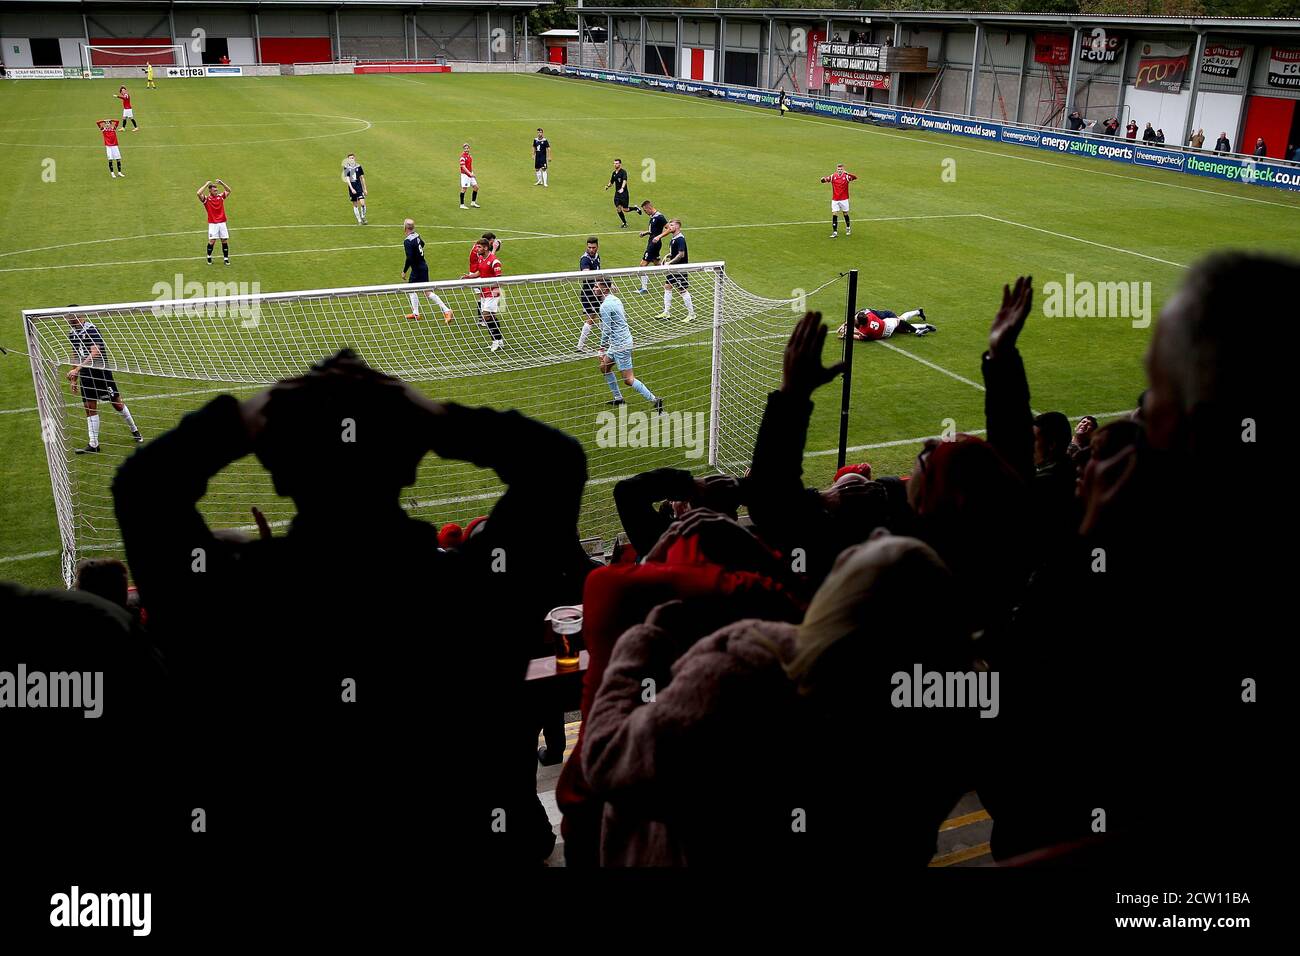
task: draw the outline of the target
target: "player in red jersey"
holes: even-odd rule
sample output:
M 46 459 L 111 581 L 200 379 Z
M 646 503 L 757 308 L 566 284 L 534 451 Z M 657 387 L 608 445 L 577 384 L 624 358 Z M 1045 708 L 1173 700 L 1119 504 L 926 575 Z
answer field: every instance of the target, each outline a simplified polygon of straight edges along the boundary
M 134 125 L 134 131 L 138 131 L 138 123 L 134 117 L 130 94 L 125 86 L 121 86 L 118 92 L 113 95 L 122 101 L 122 113 L 121 128 L 125 130 L 128 118 Z
M 824 184 L 829 182 L 832 186 L 832 200 L 831 204 L 832 218 L 832 229 L 831 238 L 836 238 L 838 234 L 838 213 L 843 213 L 846 225 L 846 235 L 851 235 L 851 229 L 849 195 L 849 183 L 857 179 L 856 175 L 847 172 L 843 163 L 837 164 L 835 174 L 821 178 L 820 182 Z
M 480 240 L 476 240 L 469 251 L 468 268 L 468 276 L 478 275 L 479 258 L 483 248 L 480 244 Z M 487 249 L 495 255 L 501 247 L 501 242 L 491 231 L 483 233 L 482 238 L 488 241 Z M 477 322 L 480 327 L 487 327 L 487 323 L 481 314 Z M 476 287 L 473 291 L 478 295 L 481 290 Z
M 876 341 L 892 337 L 896 333 L 905 333 L 922 336 L 938 331 L 933 324 L 923 324 L 926 317 L 923 308 L 907 312 L 900 316 L 887 309 L 863 309 L 856 313 L 855 320 L 854 339 L 858 341 Z M 846 325 L 841 325 L 837 333 L 838 337 L 844 339 L 846 332 Z M 922 323 L 914 324 L 907 320 L 920 317 Z
M 218 180 L 206 182 L 197 193 L 200 202 L 205 206 L 208 222 L 208 240 L 206 252 L 207 262 L 211 266 L 213 249 L 216 238 L 221 240 L 223 257 L 225 265 L 230 265 L 228 238 L 228 226 L 224 204 L 231 191 L 225 181 Z
M 121 156 L 117 133 L 119 125 L 117 120 L 104 119 L 97 122 L 97 127 L 101 132 L 106 150 L 110 175 L 114 178 L 120 177 L 124 178 L 124 174 L 121 169 Z M 114 171 L 114 164 L 116 160 L 116 171 Z
M 471 205 L 475 208 L 479 208 L 477 201 L 478 184 L 473 171 L 473 161 L 470 151 L 470 145 L 465 143 L 459 160 L 460 182 L 460 209 L 468 208 L 465 204 L 465 192 L 467 188 L 472 188 Z
M 498 319 L 502 304 L 502 294 L 499 286 L 485 286 L 478 289 L 481 324 L 487 327 L 492 337 L 491 351 L 495 352 L 504 347 L 504 340 L 500 331 Z M 502 275 L 502 267 L 493 250 L 493 241 L 485 237 L 478 240 L 473 260 L 475 269 L 461 278 L 474 278 L 491 279 Z

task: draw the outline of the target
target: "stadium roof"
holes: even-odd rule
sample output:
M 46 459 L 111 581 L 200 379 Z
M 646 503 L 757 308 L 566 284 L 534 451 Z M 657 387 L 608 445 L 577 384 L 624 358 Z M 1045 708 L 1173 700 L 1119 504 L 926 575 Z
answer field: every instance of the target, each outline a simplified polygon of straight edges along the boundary
M 1139 28 L 1157 28 L 1223 32 L 1300 31 L 1300 18 L 1183 17 L 964 11 L 925 11 L 846 9 L 650 6 L 626 7 L 585 5 L 570 11 L 581 15 L 644 16 L 655 18 L 687 18 L 769 19 L 805 21 L 832 20 L 845 23 L 881 22 L 932 23 L 937 25 L 982 23 L 986 25 Z

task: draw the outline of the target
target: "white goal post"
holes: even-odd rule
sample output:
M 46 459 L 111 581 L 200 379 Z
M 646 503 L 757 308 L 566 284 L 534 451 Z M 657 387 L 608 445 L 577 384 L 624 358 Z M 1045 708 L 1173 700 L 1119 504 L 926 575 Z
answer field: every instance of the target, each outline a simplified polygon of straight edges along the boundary
M 89 73 L 94 67 L 138 67 L 143 69 L 147 63 L 159 68 L 170 66 L 188 67 L 186 44 L 135 44 L 96 45 L 80 43 L 83 74 Z M 101 62 L 95 62 L 94 53 L 102 53 Z
M 750 294 L 728 277 L 723 261 L 687 265 L 502 277 L 487 285 L 480 279 L 269 293 L 231 283 L 192 283 L 187 287 L 219 295 L 23 311 L 23 321 L 62 545 L 62 572 L 70 586 L 80 557 L 122 557 L 110 488 L 117 465 L 137 447 L 125 421 L 106 399 L 98 402 L 98 454 L 76 454 L 88 441 L 87 411 L 66 374 L 74 363 L 70 318 L 95 326 L 105 346 L 101 379 L 109 373 L 146 442 L 222 392 L 245 398 L 348 346 L 373 367 L 415 384 L 434 398 L 518 410 L 578 437 L 588 452 L 588 476 L 579 528 L 582 537 L 609 540 L 621 529 L 611 493 L 615 481 L 659 466 L 740 474 L 747 468 L 767 393 L 779 385 L 783 347 L 805 298 L 775 300 Z M 412 513 L 437 524 L 466 521 L 489 512 L 503 488 L 493 472 L 428 455 L 402 502 Z M 293 502 L 275 497 L 267 474 L 252 457 L 234 463 L 211 480 L 200 508 L 211 527 L 255 533 L 249 509 L 258 507 L 275 527 L 289 523 Z M 614 376 L 625 404 L 613 406 L 612 387 L 598 365 L 599 318 L 582 352 L 577 346 L 595 279 L 608 280 L 623 303 L 633 338 L 634 376 L 665 404 L 659 416 L 650 400 Z M 500 291 L 496 320 L 505 346 L 493 352 L 491 328 L 481 325 L 480 289 Z M 672 290 L 671 310 L 662 318 L 666 285 Z M 689 322 L 681 286 L 692 296 Z M 184 295 L 183 275 L 174 284 Z

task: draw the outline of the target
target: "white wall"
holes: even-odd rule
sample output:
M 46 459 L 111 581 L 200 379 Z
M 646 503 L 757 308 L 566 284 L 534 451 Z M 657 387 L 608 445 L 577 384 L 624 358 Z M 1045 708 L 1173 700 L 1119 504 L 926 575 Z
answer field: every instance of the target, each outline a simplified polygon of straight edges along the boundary
M 63 67 L 82 67 L 81 45 L 86 41 L 81 35 L 77 37 L 64 37 L 59 39 L 62 63 Z
M 1138 123 L 1140 138 L 1148 121 L 1155 128 L 1164 130 L 1167 144 L 1179 145 L 1190 97 L 1190 90 L 1186 84 L 1180 94 L 1168 94 L 1145 90 L 1138 90 L 1134 85 L 1127 86 L 1124 103 L 1129 107 L 1131 118 Z
M 1208 145 L 1217 140 L 1219 132 L 1227 132 L 1230 142 L 1234 139 L 1240 121 L 1243 104 L 1243 95 L 1211 92 L 1202 92 L 1199 96 L 1193 119 L 1192 132 L 1199 128 L 1204 128 Z
M 250 37 L 227 37 L 229 59 L 232 64 L 252 64 L 257 62 L 256 50 L 254 38 Z
M 0 49 L 3 53 L 3 62 L 6 67 L 20 68 L 34 66 L 29 41 L 25 38 L 3 37 L 0 41 Z

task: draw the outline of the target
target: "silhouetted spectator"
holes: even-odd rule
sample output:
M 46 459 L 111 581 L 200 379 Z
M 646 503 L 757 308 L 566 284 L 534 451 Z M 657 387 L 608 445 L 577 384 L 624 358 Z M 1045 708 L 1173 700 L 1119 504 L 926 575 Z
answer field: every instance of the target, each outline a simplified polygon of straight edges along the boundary
M 734 477 L 718 474 L 698 477 L 682 469 L 663 468 L 645 472 L 614 484 L 613 495 L 621 523 L 631 545 L 639 557 L 644 557 L 673 522 L 692 507 L 705 507 L 734 517 L 741 502 L 741 485 Z
M 124 563 L 115 559 L 84 559 L 78 563 L 77 569 L 76 586 L 77 590 L 95 594 L 122 608 L 126 608 L 128 599 L 128 569 Z
M 218 397 L 124 461 L 113 484 L 118 525 L 155 634 L 185 680 L 187 734 L 221 736 L 221 752 L 195 751 L 190 789 L 203 795 L 209 814 L 220 814 L 236 847 L 263 846 L 269 838 L 301 855 L 334 853 L 342 844 L 358 855 L 409 840 L 409 822 L 394 801 L 417 791 L 430 818 L 441 820 L 438 849 L 465 865 L 541 861 L 555 839 L 535 794 L 536 746 L 527 742 L 523 686 L 530 641 L 541 626 L 534 583 L 548 580 L 558 543 L 575 537 L 586 459 L 577 441 L 519 414 L 433 402 L 412 387 L 373 370 L 346 350 L 253 398 Z M 507 487 L 488 521 L 455 552 L 439 551 L 433 526 L 414 519 L 401 507 L 400 490 L 414 481 L 419 461 L 429 452 L 494 470 Z M 293 498 L 298 513 L 284 536 L 235 545 L 215 538 L 196 507 L 210 476 L 251 453 L 269 470 L 277 493 Z M 448 740 L 429 735 L 431 700 L 442 715 L 474 714 L 474 745 L 459 749 L 444 784 L 430 791 L 427 764 L 411 756 L 430 743 L 445 757 Z M 511 821 L 504 832 L 493 832 L 493 819 Z M 295 823 L 290 832 L 277 822 L 290 813 Z M 292 747 L 281 743 L 292 727 Z
M 1264 138 L 1258 138 L 1253 151 L 1253 155 L 1259 157 L 1267 156 L 1267 148 Z
M 801 624 L 752 619 L 735 621 L 715 602 L 675 602 L 663 605 L 620 638 L 584 726 L 583 759 L 592 787 L 606 799 L 599 856 L 603 865 L 682 865 L 736 868 L 797 866 L 800 872 L 814 872 L 831 861 L 869 857 L 887 868 L 925 866 L 934 853 L 937 828 L 966 786 L 961 754 L 934 759 L 976 712 L 941 708 L 923 712 L 893 706 L 888 692 L 862 694 L 862 687 L 889 688 L 892 675 L 916 666 L 942 671 L 969 670 L 969 646 L 952 602 L 933 598 L 951 592 L 951 576 L 932 550 L 917 540 L 882 535 L 846 551 L 818 590 Z M 845 788 L 843 757 L 870 727 L 870 764 L 892 769 L 888 786 Z M 860 825 L 817 830 L 814 820 L 858 820 Z M 792 825 L 792 807 L 807 813 L 807 833 Z M 644 704 L 644 680 L 657 684 L 654 704 Z M 780 775 L 766 770 L 774 758 L 782 762 Z

